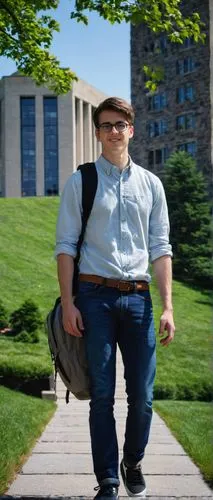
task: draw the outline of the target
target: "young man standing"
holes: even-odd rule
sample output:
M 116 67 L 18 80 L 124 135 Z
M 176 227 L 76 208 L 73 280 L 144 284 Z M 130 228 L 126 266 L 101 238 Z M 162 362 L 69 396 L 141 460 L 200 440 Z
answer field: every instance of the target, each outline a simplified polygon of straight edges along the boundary
M 134 163 L 128 153 L 129 140 L 133 137 L 134 112 L 130 104 L 119 98 L 111 97 L 102 102 L 94 113 L 96 136 L 102 145 L 102 154 L 96 162 L 98 184 L 93 206 L 87 225 L 83 243 L 81 249 L 78 297 L 72 299 L 73 260 L 81 228 L 82 198 L 81 174 L 78 170 L 68 179 L 62 195 L 57 227 L 56 253 L 58 262 L 58 274 L 62 301 L 64 329 L 71 335 L 80 336 L 84 335 L 91 383 L 90 428 L 94 470 L 99 486 L 95 499 L 117 499 L 119 483 L 118 468 L 118 446 L 113 413 L 115 382 L 116 346 L 120 348 L 124 366 L 128 407 L 123 455 L 120 468 L 126 491 L 130 497 L 145 495 L 146 487 L 141 466 L 149 436 L 152 414 L 153 385 L 155 374 L 155 334 L 149 285 L 150 277 L 148 266 L 150 261 L 153 265 L 163 305 L 159 331 L 162 346 L 166 346 L 172 341 L 175 329 L 173 319 L 171 284 L 172 280 L 171 259 L 172 252 L 168 237 L 169 227 L 167 208 L 164 191 L 161 182 L 155 175 Z

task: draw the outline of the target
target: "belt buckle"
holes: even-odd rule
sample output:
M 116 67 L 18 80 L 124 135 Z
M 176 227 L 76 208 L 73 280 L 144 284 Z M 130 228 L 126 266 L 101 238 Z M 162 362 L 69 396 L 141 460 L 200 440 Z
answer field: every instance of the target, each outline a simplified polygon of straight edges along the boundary
M 135 284 L 127 281 L 120 281 L 118 287 L 121 292 L 126 292 L 133 291 L 135 287 Z

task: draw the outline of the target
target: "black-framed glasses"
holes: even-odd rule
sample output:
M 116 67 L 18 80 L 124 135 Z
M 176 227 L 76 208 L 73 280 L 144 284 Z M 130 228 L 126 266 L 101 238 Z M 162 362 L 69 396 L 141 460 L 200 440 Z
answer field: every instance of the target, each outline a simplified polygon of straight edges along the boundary
M 122 121 L 118 121 L 114 123 L 106 122 L 105 122 L 99 125 L 98 128 L 99 129 L 103 130 L 105 132 L 111 132 L 114 126 L 117 132 L 124 132 L 130 125 L 129 123 Z

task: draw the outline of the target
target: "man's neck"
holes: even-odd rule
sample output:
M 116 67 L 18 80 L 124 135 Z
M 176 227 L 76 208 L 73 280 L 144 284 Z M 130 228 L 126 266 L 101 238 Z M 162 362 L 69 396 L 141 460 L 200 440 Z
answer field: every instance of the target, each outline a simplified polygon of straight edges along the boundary
M 119 154 L 119 155 L 110 154 L 102 152 L 102 156 L 108 161 L 117 167 L 121 170 L 125 169 L 128 164 L 129 160 L 128 150 L 127 152 Z

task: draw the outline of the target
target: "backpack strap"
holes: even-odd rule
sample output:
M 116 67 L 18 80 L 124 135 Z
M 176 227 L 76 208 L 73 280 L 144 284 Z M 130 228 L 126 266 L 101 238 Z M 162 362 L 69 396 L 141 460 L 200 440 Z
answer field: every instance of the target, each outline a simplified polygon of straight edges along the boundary
M 73 289 L 73 295 L 75 295 L 78 287 L 78 264 L 80 257 L 80 251 L 83 240 L 88 219 L 90 215 L 92 208 L 97 188 L 98 181 L 98 177 L 96 167 L 94 162 L 90 163 L 86 163 L 78 166 L 77 170 L 81 170 L 82 182 L 82 226 L 81 231 L 77 245 L 77 253 L 76 257 L 74 261 Z
M 82 206 L 83 212 L 82 221 L 85 226 L 87 222 L 92 209 L 93 204 L 97 188 L 97 180 L 98 182 L 96 166 L 94 162 L 86 163 L 78 166 L 77 170 L 81 170 L 82 180 Z
M 81 243 L 82 244 L 87 223 L 89 217 L 91 212 L 96 192 L 97 188 L 97 184 L 98 180 L 96 167 L 94 162 L 90 163 L 86 163 L 78 166 L 77 170 L 81 170 L 82 182 L 82 228 L 78 243 L 78 248 L 80 252 Z

